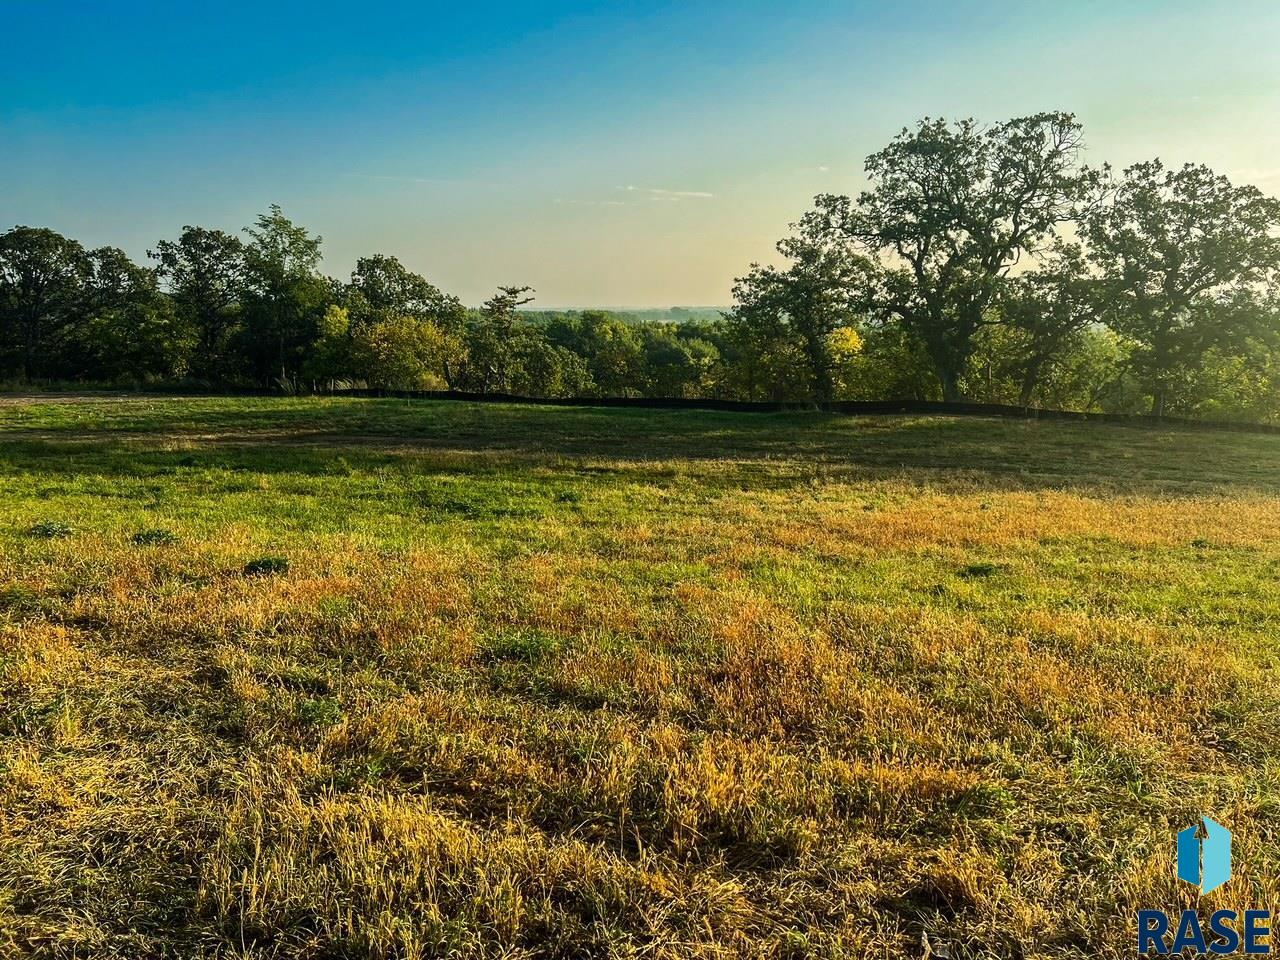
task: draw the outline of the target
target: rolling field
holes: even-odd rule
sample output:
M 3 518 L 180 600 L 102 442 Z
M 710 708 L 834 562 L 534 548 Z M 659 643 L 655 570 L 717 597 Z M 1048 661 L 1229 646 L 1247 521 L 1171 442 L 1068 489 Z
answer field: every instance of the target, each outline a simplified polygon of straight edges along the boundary
M 0 412 L 0 957 L 414 958 L 419 957 L 1132 957 L 1136 909 L 1196 906 L 1198 891 L 1174 878 L 1175 833 L 1207 813 L 1234 831 L 1235 877 L 1199 903 L 1203 910 L 1280 907 L 1280 437 L 1000 420 L 584 409 L 340 399 L 9 400 Z

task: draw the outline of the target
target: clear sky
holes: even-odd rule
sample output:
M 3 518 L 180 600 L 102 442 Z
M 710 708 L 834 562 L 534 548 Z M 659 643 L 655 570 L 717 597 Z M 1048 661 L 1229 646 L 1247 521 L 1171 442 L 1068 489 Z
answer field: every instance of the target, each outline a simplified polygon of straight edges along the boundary
M 772 3 L 326 3 L 69 3 L 0 1 L 0 230 L 16 223 L 51 226 L 90 245 L 116 244 L 141 259 L 149 245 L 191 223 L 237 230 L 273 202 L 325 238 L 325 269 L 344 278 L 361 253 L 388 252 L 468 302 L 479 302 L 498 283 L 531 283 L 542 306 L 661 306 L 726 304 L 733 279 L 753 260 L 772 258 L 772 245 L 817 193 L 857 191 L 863 158 L 920 116 L 972 116 L 989 121 L 1051 108 L 1074 111 L 1084 123 L 1091 162 L 1198 161 L 1280 193 L 1280 4 L 1272 0 L 1112 0 Z

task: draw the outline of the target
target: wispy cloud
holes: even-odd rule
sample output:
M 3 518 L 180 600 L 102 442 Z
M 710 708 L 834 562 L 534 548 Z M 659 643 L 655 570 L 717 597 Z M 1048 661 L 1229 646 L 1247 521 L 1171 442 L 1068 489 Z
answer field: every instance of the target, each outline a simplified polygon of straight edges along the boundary
M 569 199 L 557 197 L 554 202 L 558 204 L 562 204 L 586 206 L 625 206 L 636 205 L 632 202 L 619 200 Z
M 356 178 L 368 180 L 430 185 L 470 185 L 489 186 L 493 185 L 484 182 L 466 178 L 428 177 L 385 175 L 354 172 L 346 175 Z
M 678 190 L 629 185 L 617 187 L 616 191 L 626 195 L 627 199 L 612 198 L 604 199 L 574 199 L 559 197 L 555 198 L 554 203 L 584 206 L 640 206 L 662 201 L 673 202 L 688 200 L 704 200 L 713 199 L 715 195 L 708 191 Z
M 662 188 L 640 187 L 633 185 L 628 185 L 619 189 L 629 193 L 637 193 L 646 195 L 653 199 L 711 199 L 715 196 L 712 192 L 688 190 L 675 190 Z

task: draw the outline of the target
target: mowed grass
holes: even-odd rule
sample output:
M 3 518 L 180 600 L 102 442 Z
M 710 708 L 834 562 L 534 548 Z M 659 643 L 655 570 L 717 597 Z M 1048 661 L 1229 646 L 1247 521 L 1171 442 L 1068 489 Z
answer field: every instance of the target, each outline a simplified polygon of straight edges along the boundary
M 1280 710 L 1275 693 L 1280 615 L 1280 437 L 1062 423 L 550 408 L 370 400 L 97 398 L 78 402 L 0 401 L 0 957 L 924 957 L 1132 956 L 1137 908 L 1280 908 Z M 1204 899 L 1173 875 L 1174 834 L 1205 813 L 1233 829 L 1236 876 Z

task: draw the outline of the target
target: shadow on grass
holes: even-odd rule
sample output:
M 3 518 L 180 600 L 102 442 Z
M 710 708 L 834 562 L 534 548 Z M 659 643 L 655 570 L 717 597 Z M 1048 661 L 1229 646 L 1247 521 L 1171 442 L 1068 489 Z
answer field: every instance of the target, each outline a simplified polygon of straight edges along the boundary
M 980 485 L 1013 490 L 1063 489 L 1178 495 L 1280 492 L 1280 437 L 1173 430 L 1143 430 L 1107 424 L 936 417 L 857 417 L 812 413 L 742 414 L 721 412 L 539 407 L 400 400 L 142 399 L 109 403 L 37 404 L 9 409 L 0 420 L 0 474 L 163 476 L 187 469 L 328 475 L 389 468 L 457 472 L 584 471 L 623 470 L 632 481 L 671 473 L 673 466 L 716 487 L 749 480 L 753 486 L 780 488 L 821 478 L 906 476 L 919 483 Z

